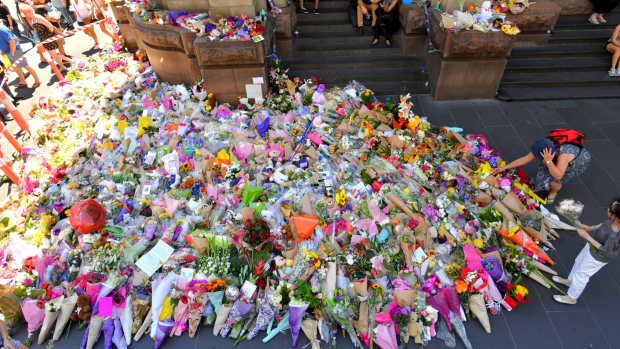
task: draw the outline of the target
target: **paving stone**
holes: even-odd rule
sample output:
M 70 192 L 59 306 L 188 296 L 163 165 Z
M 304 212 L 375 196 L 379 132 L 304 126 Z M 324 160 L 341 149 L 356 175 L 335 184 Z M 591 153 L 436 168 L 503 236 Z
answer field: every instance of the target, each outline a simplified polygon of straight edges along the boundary
M 585 114 L 586 114 L 590 121 L 595 122 L 617 121 L 614 115 L 608 110 L 605 107 L 600 101 L 594 100 L 580 100 L 575 102 L 578 108 Z
M 600 328 L 592 315 L 588 310 L 584 312 L 552 312 L 548 313 L 553 325 L 559 336 L 564 348 L 612 348 L 604 336 Z
M 458 126 L 464 129 L 464 133 L 469 134 L 485 134 L 487 131 L 484 124 L 480 119 L 474 107 L 471 102 L 467 101 L 458 101 L 454 102 L 448 102 L 448 108 L 451 113 L 453 118 Z
M 508 105 L 501 105 L 501 106 L 507 118 L 523 142 L 533 142 L 540 138 L 546 137 L 546 135 L 540 126 L 525 107 L 511 107 Z
M 591 122 L 581 110 L 577 107 L 566 107 L 564 108 L 557 108 L 555 109 L 569 127 L 580 131 L 585 134 L 587 140 L 591 140 L 602 139 L 609 138 L 598 129 L 595 124 Z
M 420 103 L 424 111 L 423 115 L 427 117 L 430 123 L 440 127 L 443 126 L 448 126 L 452 127 L 457 125 L 451 114 L 446 102 L 434 102 L 430 96 L 425 96 L 425 98 L 420 97 Z
M 615 121 L 611 122 L 601 122 L 594 124 L 603 132 L 607 139 L 611 140 L 612 142 L 618 140 L 618 135 L 620 135 L 620 121 Z M 620 145 L 615 144 L 618 148 Z
M 586 148 L 597 160 L 614 180 L 620 181 L 620 151 L 614 142 L 607 140 L 590 140 L 585 143 Z

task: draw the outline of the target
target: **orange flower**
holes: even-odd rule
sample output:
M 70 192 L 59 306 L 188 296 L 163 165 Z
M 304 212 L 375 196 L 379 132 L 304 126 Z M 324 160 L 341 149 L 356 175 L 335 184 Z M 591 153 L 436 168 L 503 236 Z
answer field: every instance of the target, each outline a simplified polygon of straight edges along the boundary
M 459 294 L 462 293 L 467 292 L 468 288 L 468 286 L 466 282 L 460 279 L 455 279 L 454 282 L 455 289 Z

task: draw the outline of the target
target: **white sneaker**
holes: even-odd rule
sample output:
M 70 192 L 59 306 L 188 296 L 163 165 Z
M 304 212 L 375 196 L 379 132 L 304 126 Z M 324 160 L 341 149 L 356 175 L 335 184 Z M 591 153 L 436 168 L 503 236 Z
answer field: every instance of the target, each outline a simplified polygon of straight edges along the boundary
M 608 75 L 611 77 L 617 77 L 618 75 L 618 70 L 613 68 L 608 71 Z
M 99 50 L 100 48 L 100 47 L 98 44 L 94 46 L 95 51 L 96 50 Z

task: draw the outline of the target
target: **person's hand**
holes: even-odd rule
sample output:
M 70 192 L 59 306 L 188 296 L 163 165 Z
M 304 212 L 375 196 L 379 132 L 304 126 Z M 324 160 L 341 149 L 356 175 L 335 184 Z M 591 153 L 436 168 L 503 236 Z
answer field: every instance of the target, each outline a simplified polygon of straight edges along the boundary
M 550 148 L 545 148 L 540 154 L 545 162 L 550 161 L 552 161 L 555 157 L 556 153 Z
M 4 343 L 4 347 L 7 349 L 16 349 L 16 347 L 12 342 L 11 340 L 6 340 Z
M 581 224 L 581 229 L 585 230 L 586 231 L 593 231 L 594 229 L 594 227 L 583 224 Z
M 585 238 L 590 235 L 584 230 L 580 228 L 577 228 L 576 230 L 579 235 L 580 236 Z
M 363 5 L 362 8 L 363 15 L 367 15 L 368 13 L 368 11 Z
M 496 175 L 497 174 L 505 171 L 507 169 L 504 167 L 499 167 L 497 168 L 492 170 L 492 174 Z

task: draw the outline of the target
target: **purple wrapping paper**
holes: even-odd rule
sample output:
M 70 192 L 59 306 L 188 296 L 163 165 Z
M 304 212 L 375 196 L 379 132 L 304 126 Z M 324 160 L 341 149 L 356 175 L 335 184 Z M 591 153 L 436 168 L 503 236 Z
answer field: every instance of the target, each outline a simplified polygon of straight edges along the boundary
M 226 337 L 231 329 L 233 325 L 240 321 L 249 313 L 255 308 L 253 304 L 244 303 L 240 301 L 236 301 L 232 307 L 227 320 L 221 329 L 220 334 L 222 337 Z
M 174 324 L 174 321 L 173 321 L 169 319 L 163 321 L 159 321 L 155 340 L 154 349 L 159 349 L 164 339 L 168 336 L 171 331 Z
M 102 328 L 104 335 L 104 349 L 112 349 L 112 345 L 114 330 L 114 322 L 112 318 L 108 318 L 104 324 Z
M 248 332 L 247 340 L 250 340 L 256 336 L 257 336 L 260 330 L 265 330 L 269 322 L 273 319 L 275 315 L 275 311 L 271 307 L 269 303 L 268 297 L 265 297 L 263 301 L 259 310 L 259 313 L 256 320 L 256 325 Z
M 168 19 L 170 23 L 170 24 L 175 25 L 177 21 L 178 17 L 185 16 L 189 14 L 188 12 L 184 10 L 179 10 L 181 11 L 172 11 L 168 12 Z
M 291 329 L 292 335 L 292 346 L 296 348 L 297 341 L 299 336 L 299 332 L 301 327 L 301 323 L 304 315 L 308 307 L 308 304 L 299 306 L 291 305 L 289 307 L 290 316 L 289 319 L 289 324 Z
M 481 260 L 481 262 L 484 268 L 491 277 L 494 282 L 495 282 L 498 289 L 501 293 L 505 293 L 508 282 L 507 277 L 501 265 L 496 256 L 490 256 Z
M 120 319 L 115 319 L 114 322 L 114 327 L 113 342 L 116 346 L 119 349 L 127 349 L 127 344 L 123 334 L 122 327 L 122 325 Z
M 434 296 L 426 298 L 426 302 L 434 308 L 443 316 L 446 321 L 448 325 L 449 330 L 452 330 L 452 326 L 450 322 L 450 309 L 447 301 L 444 296 L 442 291 Z
M 84 335 L 82 341 L 80 345 L 80 349 L 85 349 L 87 345 L 89 332 L 90 330 L 90 322 L 89 322 Z
M 449 287 L 448 289 L 447 287 L 442 290 L 442 294 L 447 303 L 450 310 L 455 314 L 460 315 L 460 300 L 458 295 L 454 288 Z M 449 321 L 446 322 L 449 323 Z

